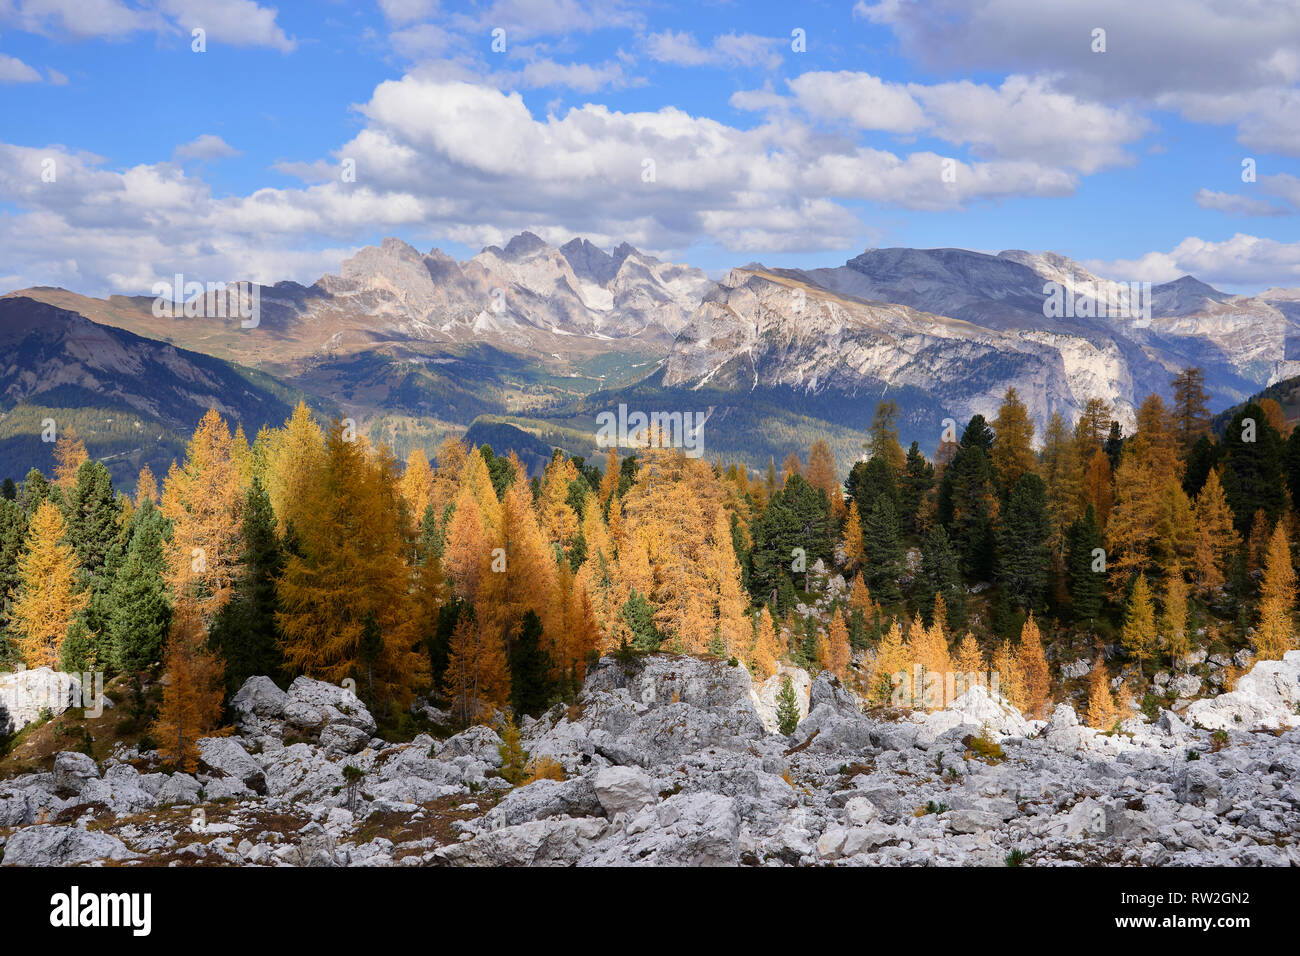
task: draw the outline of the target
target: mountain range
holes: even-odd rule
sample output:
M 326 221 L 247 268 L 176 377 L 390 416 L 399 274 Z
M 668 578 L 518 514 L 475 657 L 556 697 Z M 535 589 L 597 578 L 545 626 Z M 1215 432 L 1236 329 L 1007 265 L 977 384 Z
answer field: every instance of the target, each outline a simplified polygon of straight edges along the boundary
M 594 456 L 595 416 L 622 403 L 641 410 L 698 411 L 708 416 L 704 451 L 709 457 L 740 458 L 757 468 L 826 436 L 843 467 L 861 454 L 861 433 L 882 397 L 899 403 L 901 437 L 932 451 L 948 417 L 960 424 L 977 412 L 991 417 L 1007 388 L 1015 386 L 1040 428 L 1054 411 L 1071 418 L 1094 396 L 1109 400 L 1122 424 L 1131 424 L 1136 406 L 1150 391 L 1168 395 L 1170 379 L 1187 365 L 1202 367 L 1216 411 L 1300 373 L 1300 289 L 1272 289 L 1255 296 L 1229 295 L 1190 276 L 1140 289 L 1116 303 L 1115 287 L 1063 255 L 1011 251 L 994 255 L 958 249 L 870 249 L 839 267 L 804 270 L 745 265 L 714 281 L 698 268 L 661 261 L 624 243 L 607 252 L 582 238 L 554 247 L 528 232 L 460 262 L 435 249 L 424 255 L 398 238 L 362 249 L 310 286 L 286 281 L 259 288 L 259 321 L 247 329 L 237 319 L 156 316 L 153 295 L 94 298 L 48 286 L 15 291 L 0 300 L 0 472 L 17 476 L 50 458 L 32 423 L 56 413 L 76 424 L 94 455 L 110 458 L 122 478 L 145 461 L 164 471 L 208 402 L 244 423 L 246 433 L 282 420 L 290 402 L 303 397 L 326 414 L 347 415 L 402 454 L 471 427 L 541 464 L 547 445 Z

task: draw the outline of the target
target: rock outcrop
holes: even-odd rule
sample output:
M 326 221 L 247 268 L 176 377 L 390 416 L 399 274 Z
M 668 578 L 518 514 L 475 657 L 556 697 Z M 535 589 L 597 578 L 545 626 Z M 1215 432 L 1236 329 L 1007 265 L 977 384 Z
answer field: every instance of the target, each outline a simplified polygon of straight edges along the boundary
M 0 781 L 0 844 L 4 865 L 68 865 L 127 859 L 161 865 L 194 861 L 263 866 L 656 865 L 999 865 L 1015 850 L 1025 865 L 1095 864 L 1182 865 L 1300 865 L 1300 730 L 1293 726 L 1300 652 L 1259 664 L 1230 693 L 1190 709 L 1185 720 L 1165 710 L 1154 722 L 1129 717 L 1112 733 L 1086 727 L 1068 704 L 1057 705 L 1048 721 L 1029 721 L 999 697 L 971 687 L 947 708 L 930 714 L 863 710 L 848 689 L 824 672 L 809 683 L 809 711 L 789 738 L 763 724 L 748 672 L 723 662 L 656 654 L 627 664 L 606 658 L 593 667 L 577 703 L 521 722 L 522 746 L 562 769 L 564 777 L 513 786 L 499 776 L 501 737 L 479 725 L 438 741 L 424 734 L 405 744 L 377 740 L 372 717 L 352 694 L 331 685 L 300 679 L 285 693 L 263 678 L 252 678 L 234 698 L 240 733 L 201 741 L 196 774 L 152 772 L 148 756 L 124 749 L 100 764 L 82 754 L 60 753 L 51 771 Z

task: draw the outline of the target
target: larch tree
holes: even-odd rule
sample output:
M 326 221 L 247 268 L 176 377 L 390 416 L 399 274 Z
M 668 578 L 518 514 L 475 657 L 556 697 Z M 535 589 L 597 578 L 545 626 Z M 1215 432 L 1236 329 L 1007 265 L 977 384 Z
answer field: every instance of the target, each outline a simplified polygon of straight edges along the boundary
M 1087 724 L 1094 728 L 1107 731 L 1113 727 L 1118 716 L 1115 700 L 1110 688 L 1109 675 L 1104 659 L 1099 653 L 1093 663 L 1088 682 Z
M 77 474 L 81 464 L 88 460 L 88 454 L 84 443 L 72 432 L 65 432 L 55 443 L 54 455 L 55 459 L 54 484 L 58 487 L 66 490 L 74 487 L 77 479 Z
M 1260 621 L 1254 636 L 1254 646 L 1257 657 L 1262 660 L 1280 660 L 1285 653 L 1296 648 L 1296 628 L 1294 614 L 1296 595 L 1296 576 L 1283 522 L 1278 522 L 1270 539 L 1261 588 Z
M 839 679 L 844 682 L 848 681 L 851 652 L 847 628 L 842 615 L 837 607 L 832 616 L 828 631 L 828 657 L 826 667 Z
M 460 723 L 466 725 L 488 721 L 494 710 L 504 707 L 510 701 L 511 687 L 504 642 L 480 627 L 472 614 L 463 613 L 451 637 L 447 667 L 443 679 L 443 691 Z
M 192 595 L 205 622 L 210 620 L 229 598 L 238 569 L 242 543 L 240 534 L 244 496 L 239 466 L 232 456 L 232 440 L 227 425 L 212 408 L 202 418 L 190 442 L 183 467 L 173 464 L 164 486 L 162 511 L 172 523 L 172 534 L 166 546 L 169 584 L 175 596 Z
M 1023 712 L 1029 708 L 1025 682 L 1016 654 L 1008 640 L 1004 639 L 995 649 L 991 661 L 993 677 L 997 679 L 997 692 L 1016 708 Z
M 401 493 L 411 513 L 418 521 L 422 521 L 431 499 L 434 477 L 433 470 L 423 449 L 415 448 L 408 457 L 401 481 Z
M 1194 567 L 1198 585 L 1204 593 L 1223 585 L 1233 556 L 1240 546 L 1240 538 L 1235 529 L 1233 516 L 1220 481 L 1218 469 L 1212 469 L 1196 499 L 1194 511 L 1196 534 L 1194 550 Z
M 819 438 L 810 448 L 807 470 L 805 478 L 810 485 L 825 492 L 834 516 L 838 519 L 842 517 L 845 510 L 844 495 L 837 476 L 834 458 L 827 442 Z
M 1208 407 L 1210 395 L 1204 386 L 1204 373 L 1202 369 L 1193 367 L 1184 370 L 1173 379 L 1174 403 L 1173 414 L 1179 442 L 1184 455 L 1200 437 L 1210 435 L 1211 418 Z
M 409 516 L 399 497 L 397 463 L 385 447 L 371 451 L 361 439 L 350 439 L 339 421 L 327 433 L 324 467 L 299 531 L 298 553 L 291 554 L 277 585 L 278 614 L 287 670 L 334 683 L 361 676 L 363 666 L 361 641 L 368 617 L 373 618 L 383 641 L 376 660 L 365 662 L 365 669 L 373 674 L 377 699 L 388 712 L 405 710 L 417 689 L 429 681 L 429 660 L 415 649 L 418 641 L 411 590 L 413 549 Z
M 1037 461 L 1032 447 L 1034 426 L 1027 409 L 1014 387 L 1009 387 L 992 423 L 995 438 L 990 454 L 991 462 L 998 481 L 999 488 L 1005 493 L 1013 489 L 1022 475 L 1036 470 Z
M 1188 586 L 1180 565 L 1176 565 L 1170 569 L 1165 585 L 1160 631 L 1163 638 L 1164 648 L 1175 664 L 1190 651 L 1190 643 L 1187 626 L 1188 612 Z
M 987 669 L 987 662 L 973 634 L 969 630 L 959 643 L 954 665 L 961 678 L 966 681 L 970 682 L 970 675 L 983 675 Z
M 284 535 L 290 526 L 303 524 L 306 506 L 316 498 L 315 483 L 322 471 L 325 451 L 324 432 L 305 403 L 299 402 L 282 427 L 271 433 L 266 448 L 266 487 L 272 510 L 277 520 L 277 533 Z
M 158 486 L 154 474 L 147 464 L 141 467 L 136 480 L 134 504 L 137 509 L 143 506 L 145 499 L 156 504 L 158 500 Z
M 1082 493 L 1082 500 L 1085 507 L 1093 506 L 1099 526 L 1104 529 L 1109 518 L 1113 505 L 1114 498 L 1112 470 L 1109 458 L 1102 449 L 1098 448 L 1091 453 L 1084 470 Z
M 780 655 L 780 649 L 774 622 L 768 609 L 764 606 L 755 617 L 754 644 L 749 659 L 755 679 L 760 682 L 765 681 L 778 672 L 778 659 Z
M 18 562 L 19 593 L 11 613 L 18 651 L 28 667 L 59 667 L 61 644 L 76 616 L 88 603 L 89 595 L 78 588 L 79 566 L 74 548 L 65 541 L 65 524 L 58 506 L 47 500 L 40 504 L 29 524 L 23 553 Z
M 197 770 L 199 755 L 197 740 L 210 734 L 218 725 L 222 710 L 223 686 L 223 663 L 219 656 L 206 647 L 206 635 L 200 607 L 188 597 L 177 602 L 163 661 L 164 678 L 163 695 L 157 718 L 150 731 L 158 742 L 158 753 L 167 763 L 187 773 Z
M 1031 613 L 1022 628 L 1019 644 L 1016 649 L 1016 664 L 1022 679 L 1026 714 L 1036 718 L 1044 714 L 1050 701 L 1050 674 L 1039 629 Z
M 854 573 L 861 567 L 864 557 L 863 529 L 860 517 L 858 503 L 854 501 L 848 505 L 848 517 L 845 525 L 841 543 L 844 559 L 844 567 L 847 572 Z
M 1150 589 L 1145 574 L 1139 574 L 1133 586 L 1126 611 L 1125 620 L 1121 632 L 1121 643 L 1127 652 L 1138 661 L 1140 671 L 1147 660 L 1154 656 L 1158 645 L 1158 638 Z
M 901 473 L 906 465 L 906 455 L 899 441 L 898 421 L 901 411 L 892 399 L 878 403 L 868 433 L 867 448 L 869 456 L 882 458 L 888 463 L 893 471 Z
M 870 671 L 869 688 L 869 698 L 879 705 L 889 704 L 893 697 L 893 692 L 896 676 L 903 675 L 903 680 L 907 680 L 908 662 L 908 651 L 899 622 L 895 619 L 877 647 Z

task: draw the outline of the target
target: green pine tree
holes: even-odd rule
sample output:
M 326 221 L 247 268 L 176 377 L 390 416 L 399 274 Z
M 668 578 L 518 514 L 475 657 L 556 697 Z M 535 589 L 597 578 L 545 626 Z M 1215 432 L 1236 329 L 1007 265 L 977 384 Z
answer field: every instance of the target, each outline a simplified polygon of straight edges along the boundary
M 256 476 L 246 495 L 241 531 L 241 572 L 234 585 L 231 598 L 214 619 L 210 632 L 210 644 L 220 652 L 226 663 L 225 684 L 228 693 L 236 692 L 250 676 L 266 676 L 276 679 L 282 676 L 283 662 L 279 647 L 281 636 L 276 621 L 276 613 L 279 608 L 275 585 L 284 567 L 286 559 L 284 548 L 276 530 L 276 522 L 269 496 Z
M 152 502 L 145 501 L 132 517 L 128 531 L 129 543 L 121 569 L 114 579 L 109 595 L 109 605 L 104 644 L 112 666 L 122 671 L 140 670 L 161 660 L 163 644 L 171 622 L 171 605 L 163 575 L 166 566 L 163 545 L 168 523 Z
M 777 699 L 777 718 L 779 732 L 783 735 L 788 736 L 794 733 L 797 729 L 800 719 L 798 703 L 791 679 L 788 675 L 783 678 L 781 689 Z

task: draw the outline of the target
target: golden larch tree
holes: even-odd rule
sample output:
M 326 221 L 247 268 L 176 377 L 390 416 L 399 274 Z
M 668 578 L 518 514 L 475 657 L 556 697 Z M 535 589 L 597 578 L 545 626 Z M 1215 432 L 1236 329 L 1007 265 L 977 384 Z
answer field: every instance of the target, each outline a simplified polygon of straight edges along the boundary
M 991 424 L 995 437 L 990 453 L 990 458 L 1001 488 L 1008 489 L 1013 488 L 1020 477 L 1025 473 L 1036 470 L 1037 460 L 1032 447 L 1034 426 L 1027 409 L 1014 387 L 1009 387 L 994 419 Z
M 66 529 L 62 513 L 53 502 L 47 500 L 40 503 L 30 522 L 18 564 L 19 594 L 10 612 L 15 633 L 17 649 L 28 667 L 59 667 L 62 642 L 75 617 L 89 602 L 89 594 L 78 589 L 79 564 L 75 550 L 64 539 Z
M 1106 731 L 1110 730 L 1115 724 L 1118 714 L 1115 700 L 1110 688 L 1109 674 L 1102 656 L 1098 653 L 1089 675 L 1088 686 L 1087 724 L 1091 727 Z
M 77 473 L 81 464 L 88 460 L 88 454 L 83 442 L 76 436 L 75 432 L 69 431 L 57 439 L 54 450 L 55 463 L 54 476 L 54 484 L 66 491 L 76 487 Z
M 304 519 L 304 510 L 316 496 L 315 484 L 322 473 L 325 453 L 324 432 L 305 403 L 299 402 L 281 428 L 271 432 L 266 441 L 265 457 L 266 487 L 280 534 L 284 534 L 289 525 L 300 526 Z
M 1296 648 L 1296 630 L 1294 614 L 1296 595 L 1296 577 L 1283 522 L 1278 522 L 1269 541 L 1261 589 L 1260 622 L 1254 637 L 1254 646 L 1257 657 L 1262 660 L 1280 660 L 1286 652 Z
M 386 448 L 371 450 L 361 438 L 349 439 L 341 423 L 335 422 L 327 435 L 323 471 L 299 532 L 299 553 L 290 556 L 277 587 L 284 654 L 290 671 L 334 683 L 365 674 L 378 706 L 391 713 L 408 707 L 415 691 L 429 680 L 428 657 L 414 649 L 420 632 L 415 619 L 418 603 L 413 596 L 413 534 L 397 488 L 399 477 L 397 462 Z M 363 647 L 363 634 L 371 621 L 381 636 L 377 651 Z
M 196 740 L 209 735 L 218 727 L 222 711 L 224 662 L 206 646 L 206 631 L 199 606 L 186 596 L 176 602 L 163 659 L 163 695 L 158 715 L 150 730 L 158 743 L 158 753 L 169 764 L 186 772 L 193 772 L 197 767 L 199 756 Z
M 172 523 L 172 535 L 166 544 L 167 578 L 174 595 L 193 597 L 204 620 L 209 622 L 229 598 L 239 569 L 242 550 L 241 524 L 245 494 L 239 464 L 232 455 L 233 441 L 226 423 L 213 408 L 204 415 L 190 441 L 183 466 L 172 465 L 164 485 L 161 511 Z
M 1022 680 L 1026 715 L 1036 718 L 1043 716 L 1050 701 L 1050 674 L 1038 626 L 1031 613 L 1023 626 L 1016 652 L 1016 664 Z
M 849 666 L 851 659 L 851 650 L 847 627 L 838 607 L 834 612 L 831 619 L 827 638 L 828 644 L 828 657 L 826 668 L 842 681 L 847 681 L 849 676 Z
M 510 678 L 503 641 L 481 628 L 471 614 L 462 614 L 451 636 L 447 666 L 443 680 L 443 694 L 450 702 L 453 713 L 462 725 L 489 721 L 494 710 L 504 707 L 510 699 Z
M 1121 631 L 1121 644 L 1129 654 L 1138 660 L 1140 671 L 1145 661 L 1153 657 L 1158 645 L 1158 641 L 1151 593 L 1145 574 L 1140 574 L 1134 584 L 1126 611 L 1125 621 Z
M 863 562 L 865 552 L 864 549 L 863 532 L 857 501 L 849 503 L 847 520 L 845 524 L 842 540 L 842 547 L 844 555 L 844 568 L 850 573 L 858 571 Z

